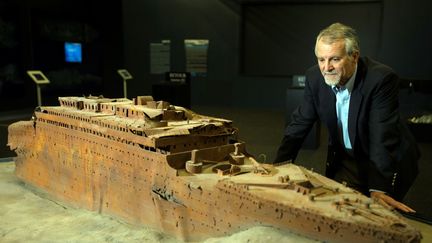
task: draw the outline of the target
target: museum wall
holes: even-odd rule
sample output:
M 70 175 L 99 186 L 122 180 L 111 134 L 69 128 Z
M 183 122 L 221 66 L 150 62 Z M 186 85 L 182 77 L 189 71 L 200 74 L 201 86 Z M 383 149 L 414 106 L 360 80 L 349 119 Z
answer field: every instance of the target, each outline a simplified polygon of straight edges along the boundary
M 42 0 L 32 1 L 18 0 L 14 1 L 1 0 L 0 5 L 0 73 L 0 112 L 33 108 L 37 105 L 36 98 L 36 86 L 26 73 L 27 70 L 41 70 L 48 78 L 51 84 L 42 86 L 42 104 L 47 105 L 58 104 L 57 97 L 71 95 L 121 95 L 122 80 L 115 71 L 123 65 L 123 55 L 121 7 L 121 1 L 110 1 L 102 5 L 95 1 L 78 0 L 74 1 L 58 0 Z M 80 60 L 66 60 L 65 47 L 67 43 L 78 44 L 81 48 Z
M 164 79 L 163 75 L 150 74 L 149 43 L 167 39 L 171 40 L 171 66 L 174 71 L 185 71 L 185 60 L 184 39 L 209 39 L 208 56 L 208 68 L 206 77 L 191 77 L 191 105 L 250 105 L 254 106 L 283 103 L 284 91 L 279 89 L 285 86 L 286 78 L 275 79 L 255 78 L 244 77 L 239 74 L 240 34 L 241 27 L 240 6 L 230 1 L 220 1 L 216 0 L 202 1 L 197 0 L 189 1 L 173 0 L 175 1 L 123 1 L 124 24 L 125 60 L 125 65 L 135 76 L 133 90 L 146 93 L 151 91 L 151 85 Z M 271 85 L 266 85 L 265 93 L 262 92 L 266 81 L 272 81 Z
M 359 28 L 365 53 L 391 66 L 405 79 L 432 80 L 432 60 L 428 57 L 432 50 L 432 19 L 428 16 L 432 9 L 430 1 L 425 0 L 413 1 L 406 0 L 360 1 L 306 1 L 212 0 L 113 1 L 102 4 L 97 1 L 60 1 L 49 0 L 27 1 L 0 0 L 0 100 L 2 104 L 0 111 L 34 107 L 36 103 L 35 86 L 24 72 L 29 69 L 39 69 L 45 72 L 53 82 L 51 86 L 44 88 L 43 95 L 52 99 L 47 101 L 54 102 L 56 96 L 66 95 L 101 94 L 108 96 L 122 96 L 122 82 L 116 71 L 120 68 L 127 68 L 135 79 L 129 81 L 128 97 L 151 94 L 153 85 L 164 80 L 164 74 L 150 74 L 150 44 L 170 39 L 170 61 L 171 71 L 186 71 L 184 39 L 209 39 L 206 75 L 191 77 L 191 104 L 256 108 L 283 110 L 285 106 L 287 88 L 291 86 L 292 75 L 301 75 L 308 66 L 314 63 L 313 38 L 318 30 L 335 20 L 347 18 L 347 12 L 340 9 L 341 2 L 357 17 L 348 21 Z M 62 46 L 65 41 L 83 40 L 83 64 L 64 63 Z M 78 29 L 76 35 L 68 36 L 64 34 Z M 257 32 L 248 32 L 251 28 Z M 247 66 L 252 61 L 253 66 Z
M 244 72 L 245 55 L 244 45 L 254 40 L 245 39 L 245 29 L 242 20 L 246 10 L 241 5 L 251 6 L 257 9 L 268 6 L 269 1 L 188 0 L 152 1 L 129 0 L 123 2 L 123 17 L 125 65 L 136 78 L 130 82 L 132 92 L 139 94 L 151 92 L 151 86 L 164 79 L 163 75 L 150 73 L 150 43 L 167 39 L 171 40 L 171 70 L 176 71 L 185 71 L 185 55 L 183 39 L 209 39 L 208 56 L 208 71 L 206 77 L 191 77 L 191 105 L 220 105 L 274 109 L 284 109 L 286 89 L 290 86 L 292 76 L 303 72 L 276 75 L 270 71 L 260 74 Z M 350 22 L 361 24 L 361 36 L 365 37 L 364 43 L 369 41 L 368 29 L 375 32 L 379 31 L 372 46 L 373 51 L 367 54 L 393 67 L 404 78 L 432 80 L 432 61 L 427 55 L 431 53 L 432 21 L 428 15 L 432 9 L 430 2 L 425 0 L 417 1 L 401 0 L 395 1 L 385 0 L 373 2 L 373 11 L 377 16 L 370 16 L 370 11 L 366 8 L 364 15 L 356 13 L 358 17 Z M 290 18 L 278 16 L 268 16 L 268 12 L 260 11 L 253 20 L 256 26 L 266 26 L 279 25 L 281 34 L 274 30 L 267 37 L 263 30 L 260 38 L 268 40 L 260 47 L 256 48 L 257 53 L 266 53 L 267 43 L 277 43 L 281 40 L 272 39 L 290 34 L 294 36 L 293 45 L 297 44 L 302 33 L 290 33 L 289 28 L 299 30 L 310 27 L 318 30 L 329 24 L 324 22 L 319 9 Z M 312 44 L 303 48 L 304 52 L 297 52 L 291 59 L 275 55 L 271 61 L 291 67 L 296 61 L 306 57 L 309 63 L 314 64 L 313 40 L 309 40 Z M 340 11 L 333 11 L 330 3 L 326 15 L 333 15 L 331 19 L 346 18 Z M 271 3 L 289 9 L 289 5 L 299 1 L 271 1 Z M 291 46 L 288 37 L 282 45 Z M 269 60 L 268 56 L 262 54 L 261 59 Z M 281 19 L 288 23 L 277 23 Z M 260 54 L 256 54 L 253 58 L 260 58 Z M 286 24 L 288 31 L 281 28 Z M 321 3 L 322 1 L 307 1 Z M 305 65 L 304 70 L 310 65 Z

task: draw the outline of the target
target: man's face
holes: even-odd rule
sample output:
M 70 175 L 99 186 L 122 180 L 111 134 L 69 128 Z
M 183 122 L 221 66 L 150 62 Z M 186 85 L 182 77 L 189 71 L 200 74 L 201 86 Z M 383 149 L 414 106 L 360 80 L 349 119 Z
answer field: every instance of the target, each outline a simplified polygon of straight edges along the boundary
M 353 74 L 357 63 L 359 55 L 357 51 L 350 56 L 346 53 L 345 46 L 345 40 L 340 40 L 336 41 L 331 44 L 326 43 L 321 40 L 319 40 L 316 45 L 316 54 L 318 63 L 322 74 L 325 80 L 326 84 L 330 86 L 335 85 L 343 86 Z

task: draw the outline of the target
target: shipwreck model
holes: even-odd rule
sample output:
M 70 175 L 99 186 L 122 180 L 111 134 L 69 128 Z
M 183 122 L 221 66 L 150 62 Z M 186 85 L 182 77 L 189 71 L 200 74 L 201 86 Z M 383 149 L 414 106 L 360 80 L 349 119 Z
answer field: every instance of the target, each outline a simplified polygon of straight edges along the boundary
M 400 215 L 343 185 L 304 168 L 291 164 L 273 166 L 259 163 L 245 152 L 245 144 L 236 140 L 237 130 L 229 120 L 199 115 L 183 108 L 142 96 L 133 100 L 92 97 L 59 97 L 61 106 L 36 108 L 32 121 L 21 121 L 10 125 L 8 143 L 11 149 L 16 151 L 16 174 L 22 180 L 51 194 L 60 200 L 95 211 L 117 216 L 131 223 L 147 225 L 184 240 L 200 240 L 210 237 L 227 235 L 254 226 L 270 226 L 291 231 L 315 239 L 334 242 L 421 242 L 421 232 L 408 225 Z

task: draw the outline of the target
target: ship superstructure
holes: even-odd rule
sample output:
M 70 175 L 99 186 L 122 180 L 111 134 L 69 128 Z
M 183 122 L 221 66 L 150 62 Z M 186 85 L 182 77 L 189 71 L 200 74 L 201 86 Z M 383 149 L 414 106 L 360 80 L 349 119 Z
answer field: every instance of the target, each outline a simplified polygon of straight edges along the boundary
M 144 224 L 185 240 L 200 240 L 210 237 L 226 235 L 258 225 L 272 226 L 324 241 L 338 242 L 419 242 L 422 238 L 420 232 L 408 225 L 400 215 L 347 187 L 302 167 L 291 164 L 276 165 L 260 164 L 246 152 L 245 143 L 237 141 L 237 130 L 229 120 L 200 115 L 181 107 L 171 105 L 163 101 L 154 101 L 150 96 L 141 96 L 133 100 L 96 97 L 59 97 L 60 106 L 42 107 L 36 109 L 32 120 L 14 123 L 9 128 L 9 146 L 16 151 L 16 173 L 22 180 L 49 193 L 58 199 L 80 207 L 116 216 L 135 224 Z

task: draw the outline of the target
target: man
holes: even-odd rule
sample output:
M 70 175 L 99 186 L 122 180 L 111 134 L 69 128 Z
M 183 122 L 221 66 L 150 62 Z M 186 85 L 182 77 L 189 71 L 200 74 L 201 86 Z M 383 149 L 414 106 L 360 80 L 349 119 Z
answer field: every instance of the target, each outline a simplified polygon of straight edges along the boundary
M 303 102 L 292 115 L 292 121 L 287 127 L 276 157 L 275 162 L 281 162 L 295 159 L 303 141 L 316 120 L 320 119 L 329 131 L 329 144 L 325 175 L 349 186 L 381 202 L 404 212 L 416 212 L 397 200 L 401 200 L 412 184 L 417 174 L 417 161 L 419 157 L 419 151 L 413 138 L 406 126 L 400 121 L 398 110 L 398 77 L 390 68 L 369 58 L 360 58 L 359 42 L 355 30 L 348 26 L 339 23 L 335 23 L 321 31 L 316 39 L 315 52 L 318 64 L 307 71 Z

